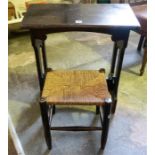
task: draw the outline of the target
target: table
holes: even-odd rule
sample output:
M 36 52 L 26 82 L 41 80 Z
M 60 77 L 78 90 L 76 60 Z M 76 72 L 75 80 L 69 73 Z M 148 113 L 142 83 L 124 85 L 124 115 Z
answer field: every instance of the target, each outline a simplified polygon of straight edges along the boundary
M 137 30 L 140 26 L 133 12 L 128 4 L 68 4 L 36 4 L 30 6 L 23 20 L 22 24 L 22 28 L 30 30 L 31 40 L 32 45 L 34 49 L 35 53 L 37 68 L 40 90 L 44 89 L 43 88 L 44 82 L 46 74 L 50 69 L 47 63 L 45 43 L 46 38 L 46 34 L 59 32 L 80 31 L 93 32 L 103 33 L 111 35 L 111 39 L 114 43 L 112 59 L 111 63 L 111 67 L 109 75 L 107 79 L 108 88 L 111 93 L 114 104 L 112 111 L 114 113 L 116 108 L 117 100 L 117 95 L 122 65 L 124 54 L 126 48 L 128 43 L 128 39 L 130 30 Z M 41 57 L 40 48 L 42 53 L 42 59 Z
M 117 95 L 123 59 L 128 40 L 130 30 L 137 30 L 140 26 L 133 12 L 128 4 L 73 4 L 69 5 L 65 4 L 37 4 L 30 6 L 22 22 L 22 28 L 30 29 L 31 42 L 35 52 L 36 62 L 41 95 L 40 103 L 40 107 L 46 142 L 49 149 L 52 149 L 52 142 L 50 130 L 81 131 L 87 131 L 100 130 L 102 131 L 101 138 L 101 148 L 104 149 L 107 139 L 109 127 L 110 117 L 115 111 L 117 103 Z M 70 72 L 52 71 L 53 69 L 48 67 L 46 54 L 45 41 L 47 37 L 46 35 L 50 33 L 63 32 L 67 31 L 80 31 L 104 33 L 111 35 L 111 38 L 114 44 L 111 67 L 107 80 L 104 77 L 105 69 L 100 69 L 99 72 L 95 71 L 82 71 Z M 75 103 L 84 104 L 89 104 L 96 105 L 96 113 L 100 115 L 102 127 L 85 127 L 81 126 L 63 127 L 52 127 L 51 124 L 52 117 L 55 112 L 55 104 L 68 104 Z M 56 86 L 52 80 L 59 79 L 61 78 Z M 70 90 L 69 85 L 76 85 Z M 79 85 L 77 86 L 74 81 L 78 81 Z M 70 92 L 62 91 L 63 89 Z M 92 98 L 92 93 L 95 96 Z

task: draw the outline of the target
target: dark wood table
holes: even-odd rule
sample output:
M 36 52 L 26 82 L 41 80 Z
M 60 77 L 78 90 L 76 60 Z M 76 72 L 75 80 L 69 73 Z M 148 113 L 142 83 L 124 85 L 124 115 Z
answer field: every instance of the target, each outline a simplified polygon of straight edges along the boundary
M 41 5 L 37 4 L 29 7 L 28 11 L 25 16 L 22 23 L 22 27 L 30 30 L 32 46 L 33 46 L 35 52 L 38 75 L 41 93 L 47 90 L 43 89 L 44 85 L 48 87 L 48 79 L 45 80 L 46 76 L 48 77 L 51 69 L 48 67 L 46 55 L 45 45 L 46 35 L 50 33 L 62 32 L 71 31 L 82 31 L 104 33 L 111 35 L 111 38 L 114 43 L 113 53 L 110 72 L 107 81 L 104 77 L 99 80 L 100 84 L 98 84 L 99 88 L 103 88 L 109 94 L 110 91 L 110 98 L 103 98 L 105 94 L 102 89 L 103 96 L 100 93 L 102 102 L 101 108 L 96 104 L 96 112 L 100 114 L 101 122 L 102 127 L 83 127 L 79 126 L 69 127 L 52 127 L 50 121 L 51 123 L 52 116 L 55 112 L 55 107 L 56 101 L 50 100 L 50 104 L 47 104 L 46 98 L 42 98 L 42 94 L 41 97 L 40 104 L 41 112 L 43 123 L 46 142 L 50 150 L 52 145 L 50 130 L 80 131 L 102 130 L 101 141 L 101 148 L 104 149 L 107 139 L 110 118 L 109 116 L 115 112 L 117 101 L 117 95 L 120 76 L 124 54 L 125 50 L 127 46 L 129 34 L 130 30 L 135 30 L 140 27 L 140 26 L 133 12 L 128 4 L 73 4 L 69 5 L 61 4 L 45 4 Z M 104 72 L 104 69 L 100 69 L 100 73 L 90 72 L 93 77 L 100 74 Z M 50 88 L 52 91 L 55 87 L 53 84 L 52 89 L 50 85 Z M 92 104 L 96 103 L 96 99 L 97 97 L 95 94 L 95 102 Z M 79 72 L 80 78 L 83 73 Z M 51 72 L 51 77 L 55 73 Z M 59 92 L 55 95 L 59 96 Z M 74 100 L 77 96 L 73 96 Z M 77 101 L 79 104 L 79 97 Z M 70 75 L 68 73 L 64 75 Z M 50 109 L 52 106 L 52 112 Z M 66 102 L 69 104 L 67 99 Z M 59 98 L 62 99 L 62 96 Z M 84 75 L 86 74 L 84 71 Z M 103 80 L 105 81 L 103 84 Z M 45 92 L 45 96 L 47 95 Z M 76 74 L 77 77 L 77 71 Z
M 40 87 L 40 90 L 42 90 L 46 73 L 49 70 L 47 62 L 45 46 L 46 35 L 50 33 L 62 32 L 71 31 L 79 31 L 94 32 L 103 33 L 111 35 L 111 38 L 114 43 L 113 53 L 111 65 L 111 69 L 107 80 L 108 88 L 112 95 L 113 101 L 115 103 L 112 111 L 115 112 L 117 101 L 117 95 L 120 76 L 124 54 L 125 50 L 127 46 L 129 34 L 130 30 L 135 30 L 140 27 L 139 23 L 136 18 L 132 10 L 128 4 L 69 4 L 71 5 L 65 4 L 36 4 L 30 6 L 24 18 L 22 23 L 22 27 L 30 30 L 32 46 L 33 46 L 35 52 L 37 68 Z M 43 62 L 42 64 L 41 57 L 40 48 L 42 52 L 42 58 Z

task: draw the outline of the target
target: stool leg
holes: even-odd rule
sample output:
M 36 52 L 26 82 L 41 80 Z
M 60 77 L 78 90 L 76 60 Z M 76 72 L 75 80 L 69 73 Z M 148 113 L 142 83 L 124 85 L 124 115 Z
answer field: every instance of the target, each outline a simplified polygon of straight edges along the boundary
M 99 114 L 99 106 L 96 106 L 96 114 Z
M 56 110 L 56 106 L 54 105 L 53 104 L 52 111 L 53 115 L 54 115 Z
M 116 109 L 117 105 L 117 99 L 114 99 L 113 104 L 111 108 L 111 113 L 114 114 L 115 114 Z
M 44 129 L 44 133 L 46 142 L 49 150 L 52 148 L 52 144 L 51 137 L 50 128 L 48 116 L 48 107 L 45 100 L 43 99 L 41 99 L 40 102 L 40 107 L 42 119 L 42 121 Z
M 147 60 L 147 47 L 144 48 L 144 53 L 143 57 L 142 64 L 140 71 L 140 76 L 142 76 L 143 75 L 146 64 Z
M 103 116 L 103 120 L 102 124 L 103 124 L 102 128 L 101 143 L 101 149 L 104 149 L 107 141 L 109 127 L 110 119 L 109 115 L 110 116 L 111 102 L 107 102 L 109 103 L 105 103 L 104 107 L 103 105 L 102 108 L 104 112 Z

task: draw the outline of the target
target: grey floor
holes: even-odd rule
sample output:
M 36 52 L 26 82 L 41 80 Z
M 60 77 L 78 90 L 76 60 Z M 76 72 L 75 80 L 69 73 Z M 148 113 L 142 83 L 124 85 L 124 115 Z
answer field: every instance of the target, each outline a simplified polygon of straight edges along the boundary
M 33 50 L 31 46 L 29 35 L 25 33 L 11 36 L 9 39 L 9 112 L 18 135 L 26 155 L 104 155 L 146 155 L 147 150 L 146 137 L 146 90 L 147 78 L 146 73 L 142 76 L 138 76 L 142 57 L 142 54 L 138 53 L 136 49 L 139 38 L 137 34 L 132 32 L 130 38 L 127 50 L 125 54 L 119 89 L 117 110 L 115 115 L 111 122 L 107 144 L 103 153 L 99 148 L 100 146 L 100 140 L 101 132 L 52 132 L 53 147 L 52 151 L 48 151 L 44 139 L 43 130 L 38 103 L 39 97 L 39 89 L 36 71 L 35 60 Z M 55 69 L 94 69 L 105 68 L 108 76 L 112 52 L 112 45 L 113 45 L 109 36 L 101 34 L 81 32 L 71 32 L 69 33 L 60 33 L 48 35 L 48 40 L 46 41 L 47 49 L 47 53 L 49 65 Z M 53 120 L 53 125 L 95 125 L 99 123 L 99 117 L 95 115 L 95 107 L 83 107 L 79 106 L 77 107 L 57 107 L 56 114 Z

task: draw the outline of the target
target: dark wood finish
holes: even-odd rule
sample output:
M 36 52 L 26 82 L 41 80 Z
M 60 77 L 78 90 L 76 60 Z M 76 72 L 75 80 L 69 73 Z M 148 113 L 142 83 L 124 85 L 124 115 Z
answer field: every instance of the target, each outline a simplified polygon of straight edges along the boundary
M 137 49 L 137 51 L 141 51 L 145 38 L 145 37 L 141 35 L 140 38 Z
M 48 149 L 51 149 L 52 147 L 52 140 L 50 131 L 50 127 L 48 115 L 48 109 L 49 111 L 48 106 L 46 103 L 45 99 L 41 98 L 40 103 L 40 107 L 42 119 L 44 129 L 44 133 L 47 146 L 48 146 Z
M 140 23 L 141 27 L 135 31 L 137 32 L 141 35 L 137 49 L 139 51 L 140 51 L 142 46 L 144 42 L 144 40 L 147 40 L 147 0 L 120 0 L 120 3 L 129 3 L 133 10 L 137 18 Z M 144 72 L 146 64 L 147 58 L 147 46 L 145 46 L 144 49 L 144 55 L 142 59 L 142 63 L 140 71 L 140 76 L 142 76 Z
M 144 42 L 144 47 L 145 45 L 144 50 L 144 54 L 142 59 L 142 63 L 140 71 L 140 76 L 142 76 L 144 72 L 147 59 L 147 40 L 146 42 L 147 38 L 147 4 L 142 4 L 144 5 L 136 5 L 132 7 L 133 10 L 135 14 L 141 25 L 141 27 L 138 31 L 138 32 L 141 36 L 141 38 L 145 38 L 142 40 L 146 40 Z
M 36 40 L 42 40 L 40 41 L 45 42 L 44 35 L 51 32 L 74 31 L 85 31 L 96 32 L 107 33 L 112 35 L 112 40 L 116 42 L 123 40 L 123 45 L 126 49 L 129 34 L 129 30 L 138 28 L 139 24 L 128 4 L 122 5 L 117 4 L 89 5 L 91 4 L 77 5 L 56 5 L 46 4 L 44 5 L 33 5 L 29 9 L 22 22 L 23 28 L 29 28 L 31 31 L 31 36 L 32 44 L 36 54 L 36 58 L 39 53 L 39 44 Z M 38 58 L 37 65 L 38 75 L 41 91 L 43 87 L 44 75 L 41 69 L 42 65 Z M 81 23 L 75 23 L 75 20 L 79 20 L 78 16 L 81 19 L 86 19 Z M 121 70 L 121 65 L 117 65 L 122 62 L 117 62 L 114 67 L 118 66 L 118 70 Z M 66 16 L 67 20 L 62 20 L 62 14 Z M 46 17 L 51 18 L 48 22 Z M 127 21 L 125 16 L 129 16 Z M 65 10 L 60 12 L 60 9 Z M 48 12 L 49 9 L 53 11 Z M 114 57 L 114 61 L 117 59 Z M 133 20 L 128 20 L 131 18 Z M 69 21 L 68 19 L 73 19 Z
M 111 68 L 111 72 L 110 72 L 113 76 L 115 67 L 117 54 L 118 52 L 117 53 L 118 50 L 117 43 L 115 41 L 113 49 L 112 63 Z
M 49 129 L 53 130 L 66 131 L 95 131 L 100 130 L 98 131 L 102 130 L 102 127 L 93 127 L 79 126 L 68 126 L 64 127 L 52 127 Z
M 102 128 L 101 143 L 101 149 L 104 149 L 106 144 L 108 135 L 109 127 L 110 119 L 111 107 L 111 103 L 112 101 L 111 100 L 107 100 L 106 102 L 105 100 L 105 106 L 100 107 L 103 109 L 104 114 L 102 118 L 102 122 L 103 120 L 102 124 Z
M 99 112 L 99 106 L 96 106 L 96 113 L 98 116 Z
M 53 116 L 55 113 L 55 106 L 54 105 L 50 106 L 52 105 L 48 105 L 48 114 L 49 124 L 50 126 L 52 124 L 52 120 Z
M 117 103 L 117 96 L 119 83 L 121 71 L 122 66 L 123 62 L 123 59 L 126 47 L 126 42 L 122 40 L 120 41 L 116 41 L 113 48 L 113 53 L 111 65 L 111 70 L 109 74 L 108 85 L 109 90 L 111 93 L 113 101 L 112 112 L 114 114 L 116 109 Z M 116 65 L 116 61 L 117 59 L 117 63 Z
M 140 26 L 133 12 L 128 4 L 96 4 L 92 5 L 88 4 L 74 4 L 70 5 L 60 4 L 46 4 L 42 5 L 34 5 L 30 6 L 22 22 L 22 28 L 30 29 L 31 38 L 31 42 L 35 52 L 38 75 L 41 93 L 41 99 L 40 106 L 42 117 L 45 134 L 45 137 L 48 148 L 51 149 L 52 142 L 51 141 L 50 129 L 53 130 L 78 131 L 102 130 L 101 143 L 101 148 L 104 149 L 107 140 L 110 118 L 110 114 L 115 112 L 117 101 L 117 95 L 124 53 L 128 43 L 129 31 L 138 29 Z M 105 81 L 104 69 L 97 71 L 54 71 L 48 68 L 46 55 L 45 42 L 47 33 L 64 32 L 66 31 L 82 31 L 104 33 L 111 35 L 111 39 L 115 42 L 112 59 L 111 68 L 108 79 Z M 101 127 L 83 127 L 79 126 L 69 127 L 51 127 L 52 117 L 55 112 L 55 108 L 54 105 L 59 104 L 67 104 L 96 105 L 96 113 L 100 113 L 101 123 Z M 52 105 L 51 110 L 48 108 Z
M 44 73 L 43 68 L 45 68 L 48 66 L 42 66 L 46 64 L 47 63 L 44 63 L 41 61 L 46 59 L 45 55 L 44 54 L 44 58 L 41 59 L 41 56 L 40 49 L 44 52 L 45 52 L 45 48 L 43 51 L 42 47 L 43 48 L 45 47 L 43 46 L 46 36 L 44 35 L 45 36 L 40 39 L 34 39 L 32 35 L 31 37 L 31 41 L 33 48 L 35 52 L 35 56 L 36 60 L 37 69 L 39 81 L 40 90 L 44 89 L 43 88 L 44 81 L 45 75 L 45 71 Z
M 142 4 L 144 5 L 140 5 L 132 6 L 132 8 L 137 18 L 140 23 L 141 26 L 138 32 L 139 33 L 144 36 L 146 36 L 147 32 L 147 4 Z
M 147 47 L 145 45 L 144 50 L 144 54 L 142 62 L 142 65 L 140 71 L 140 76 L 142 76 L 143 75 L 146 64 L 147 60 Z
M 52 113 L 55 114 L 56 110 L 56 106 L 54 104 L 53 106 Z
M 124 5 L 116 4 L 74 4 L 70 5 L 62 4 L 63 5 L 55 4 L 49 4 L 41 5 L 37 4 L 39 5 L 31 5 L 26 14 L 22 23 L 22 27 L 24 28 L 31 29 L 51 29 L 56 28 L 63 29 L 67 28 L 67 30 L 71 28 L 81 28 L 81 30 L 85 28 L 97 29 L 110 28 L 112 29 L 121 27 L 129 29 L 139 27 L 139 24 L 136 19 L 133 13 L 128 4 L 122 4 Z

